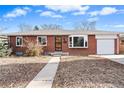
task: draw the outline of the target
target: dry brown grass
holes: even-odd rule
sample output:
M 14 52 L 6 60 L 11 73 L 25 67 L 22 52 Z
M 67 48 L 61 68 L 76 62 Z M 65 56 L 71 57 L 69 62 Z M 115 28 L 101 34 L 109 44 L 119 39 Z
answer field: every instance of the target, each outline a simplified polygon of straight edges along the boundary
M 114 62 L 111 61 L 107 59 L 98 58 L 90 57 L 75 57 L 71 56 L 73 57 L 62 57 L 59 66 L 57 73 L 54 80 L 53 87 L 60 87 L 77 88 L 81 87 L 82 88 L 93 88 L 100 87 L 98 88 L 113 87 L 124 87 L 124 65 Z
M 26 87 L 27 85 L 37 74 L 46 64 L 51 57 L 47 57 L 43 56 L 45 57 L 18 57 L 14 58 L 16 57 L 10 58 L 1 58 L 0 61 L 0 87 L 10 88 L 13 87 L 11 88 L 15 87 L 17 88 L 17 87 L 21 88 L 22 87 Z

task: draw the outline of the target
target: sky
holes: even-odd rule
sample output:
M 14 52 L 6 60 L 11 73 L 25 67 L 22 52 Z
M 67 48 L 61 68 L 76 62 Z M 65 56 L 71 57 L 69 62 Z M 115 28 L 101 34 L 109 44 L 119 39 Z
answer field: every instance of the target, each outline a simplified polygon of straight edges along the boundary
M 8 33 L 20 31 L 19 30 L 19 25 L 21 24 L 25 24 L 33 26 L 37 25 L 39 26 L 45 24 L 56 24 L 60 25 L 65 29 L 74 29 L 75 25 L 83 21 L 96 21 L 96 29 L 101 30 L 109 31 L 113 31 L 124 32 L 124 6 L 122 5 L 83 5 L 76 6 L 62 5 L 32 5 L 34 6 L 28 5 L 0 5 L 0 30 L 4 28 L 8 28 L 3 30 L 5 31 L 3 32 L 10 32 Z

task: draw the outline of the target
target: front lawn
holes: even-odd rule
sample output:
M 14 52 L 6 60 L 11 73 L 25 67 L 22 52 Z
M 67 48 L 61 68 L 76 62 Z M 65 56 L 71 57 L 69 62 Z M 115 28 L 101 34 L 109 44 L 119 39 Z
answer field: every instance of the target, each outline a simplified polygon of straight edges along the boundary
M 91 57 L 87 57 L 77 56 L 77 57 L 72 56 L 68 56 L 66 57 L 61 57 L 61 61 L 58 68 L 52 87 L 58 87 L 65 88 L 63 87 L 72 88 L 80 88 L 78 87 L 85 88 L 103 88 L 108 87 L 106 88 L 117 87 L 124 87 L 124 65 L 111 61 L 107 59 Z
M 22 88 L 27 86 L 27 85 L 38 73 L 47 63 L 50 59 L 52 57 L 47 56 L 43 56 L 41 57 L 16 57 L 4 58 L 0 58 L 0 87 L 9 88 L 13 87 L 18 88 L 16 87 Z

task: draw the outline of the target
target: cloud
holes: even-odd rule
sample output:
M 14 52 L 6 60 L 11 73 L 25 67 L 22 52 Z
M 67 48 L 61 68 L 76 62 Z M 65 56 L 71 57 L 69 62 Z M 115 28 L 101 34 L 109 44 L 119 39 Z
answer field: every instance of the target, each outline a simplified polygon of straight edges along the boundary
M 80 12 L 81 11 L 72 13 L 72 15 L 84 15 L 86 13 L 84 11 Z
M 39 13 L 43 12 L 41 11 L 43 10 L 37 10 L 34 12 Z
M 90 12 L 88 13 L 92 16 L 103 15 L 107 15 L 116 13 L 122 10 L 119 10 L 113 7 L 105 7 L 103 8 L 101 9 L 103 10 Z
M 92 11 L 94 12 L 90 12 L 88 13 L 92 16 L 97 16 L 99 13 L 99 11 Z
M 7 13 L 7 14 L 4 15 L 5 18 L 14 18 L 20 16 L 25 16 L 29 11 L 30 13 L 31 9 L 27 7 L 23 7 L 25 8 L 16 8 L 12 11 Z
M 108 24 L 104 25 L 104 27 L 117 28 L 124 28 L 124 24 Z
M 32 10 L 28 7 L 23 7 L 24 10 L 30 11 Z
M 97 17 L 93 17 L 88 19 L 89 22 L 98 21 L 100 19 Z
M 41 13 L 40 12 L 40 16 L 46 16 L 56 18 L 62 18 L 63 16 L 55 13 L 51 11 L 45 11 Z
M 78 9 L 78 12 L 71 13 L 74 15 L 82 15 L 86 14 L 86 11 L 91 7 L 87 6 L 82 7 L 79 11 Z
M 124 28 L 124 24 L 118 24 L 120 25 L 115 25 L 112 27 L 119 28 Z
M 101 15 L 107 15 L 115 13 L 118 11 L 116 8 L 110 7 L 104 7 L 100 12 Z
M 76 13 L 75 14 L 75 15 L 82 14 L 84 14 L 84 10 L 85 11 L 89 9 L 89 6 L 76 6 L 62 5 L 48 5 L 44 7 L 46 8 L 54 11 L 58 11 L 62 13 L 75 11 L 79 11 Z

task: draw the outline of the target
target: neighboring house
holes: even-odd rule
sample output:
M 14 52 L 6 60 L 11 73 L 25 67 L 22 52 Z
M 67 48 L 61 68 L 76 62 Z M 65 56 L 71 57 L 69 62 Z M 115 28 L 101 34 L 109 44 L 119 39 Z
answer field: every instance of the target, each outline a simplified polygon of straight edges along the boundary
M 119 54 L 119 34 L 118 32 L 100 31 L 85 31 L 67 30 L 43 30 L 39 31 L 35 31 L 19 32 L 13 33 L 8 35 L 10 44 L 10 47 L 12 47 L 14 52 L 25 52 L 26 49 L 23 43 L 24 39 L 28 38 L 27 37 L 34 41 L 35 43 L 41 46 L 44 46 L 45 48 L 45 52 L 46 54 L 58 52 L 64 53 L 68 53 L 70 55 L 79 55 L 104 54 Z
M 0 40 L 3 41 L 7 41 L 7 36 L 3 35 L 0 35 Z
M 4 42 L 7 46 L 8 44 L 8 40 L 7 36 L 3 35 L 0 35 L 0 41 Z
M 124 55 L 124 34 L 121 34 L 120 37 L 120 53 L 123 53 Z

